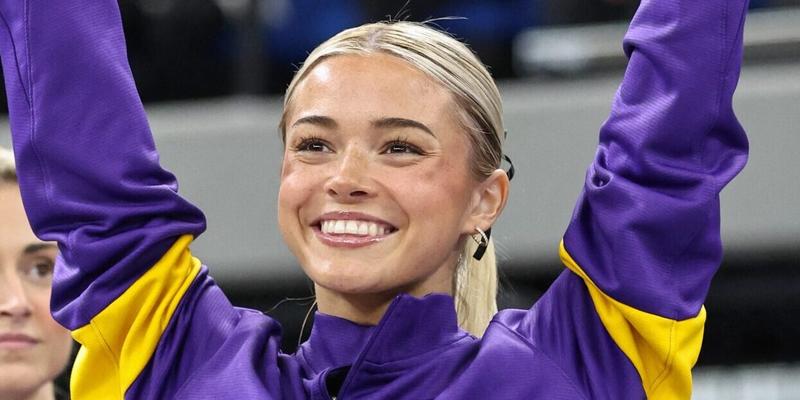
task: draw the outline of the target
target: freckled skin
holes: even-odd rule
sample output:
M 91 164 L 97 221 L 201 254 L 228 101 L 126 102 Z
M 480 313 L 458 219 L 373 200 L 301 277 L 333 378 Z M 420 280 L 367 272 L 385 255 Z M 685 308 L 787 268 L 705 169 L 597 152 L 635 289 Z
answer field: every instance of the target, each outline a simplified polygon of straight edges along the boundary
M 457 120 L 455 104 L 446 90 L 424 74 L 402 60 L 388 55 L 378 54 L 366 56 L 346 55 L 329 58 L 314 67 L 297 87 L 286 120 L 286 149 L 283 160 L 279 201 L 279 224 L 283 237 L 307 274 L 315 283 L 320 311 L 364 323 L 376 323 L 393 297 L 401 291 L 418 296 L 433 292 L 452 293 L 452 278 L 463 241 L 478 226 L 485 228 L 492 224 L 504 205 L 507 189 L 505 174 L 500 170 L 484 181 L 476 181 L 470 173 L 470 143 Z M 357 211 L 382 219 L 398 229 L 379 243 L 355 249 L 330 247 L 316 237 L 312 225 L 322 214 L 332 211 Z M 405 118 L 425 124 L 433 134 L 411 127 L 376 127 L 372 122 L 381 118 Z M 335 121 L 335 127 L 295 122 L 310 115 L 327 117 Z M 397 139 L 405 143 L 399 147 L 391 146 Z M 309 137 L 315 145 L 307 147 Z
M 53 246 L 30 254 L 22 254 L 27 245 L 41 243 L 33 234 L 26 219 L 18 186 L 14 184 L 0 183 L 0 256 L 0 335 L 9 333 L 24 334 L 40 342 L 30 349 L 9 349 L 0 347 L 0 399 L 53 399 L 52 381 L 64 368 L 69 358 L 72 342 L 69 331 L 59 325 L 52 319 L 49 308 L 51 275 L 45 265 L 52 265 L 58 251 Z M 42 269 L 35 269 L 36 264 Z

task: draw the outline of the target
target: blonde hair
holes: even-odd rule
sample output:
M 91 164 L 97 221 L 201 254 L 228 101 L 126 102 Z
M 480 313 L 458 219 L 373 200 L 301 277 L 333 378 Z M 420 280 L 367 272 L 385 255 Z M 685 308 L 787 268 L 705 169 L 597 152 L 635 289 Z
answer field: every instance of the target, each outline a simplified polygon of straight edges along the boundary
M 466 45 L 450 36 L 425 24 L 405 21 L 390 21 L 368 24 L 345 30 L 324 42 L 311 52 L 288 86 L 284 100 L 284 109 L 279 128 L 285 140 L 286 119 L 295 89 L 311 69 L 325 59 L 333 56 L 346 54 L 367 55 L 376 53 L 387 54 L 404 60 L 439 83 L 451 93 L 457 106 L 460 123 L 468 135 L 471 145 L 472 164 L 471 173 L 479 180 L 485 179 L 500 166 L 502 155 L 503 134 L 502 107 L 499 92 L 491 76 L 485 67 Z M 476 246 L 475 241 L 467 237 L 454 278 L 453 284 L 456 309 L 460 327 L 476 336 L 482 335 L 492 317 L 497 311 L 496 299 L 497 291 L 497 271 L 494 246 L 491 240 L 484 256 L 479 262 L 472 257 Z
M 17 183 L 17 177 L 15 165 L 13 152 L 1 146 L 0 147 L 0 182 L 5 183 Z

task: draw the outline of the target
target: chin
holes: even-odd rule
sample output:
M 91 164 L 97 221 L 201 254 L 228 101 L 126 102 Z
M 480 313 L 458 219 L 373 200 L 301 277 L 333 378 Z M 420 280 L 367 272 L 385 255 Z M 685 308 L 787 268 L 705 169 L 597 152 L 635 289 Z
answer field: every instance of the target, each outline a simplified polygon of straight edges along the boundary
M 341 293 L 352 294 L 371 294 L 383 292 L 388 289 L 385 285 L 381 284 L 377 279 L 373 279 L 362 274 L 348 273 L 337 273 L 333 270 L 325 273 L 314 274 L 310 276 L 314 283 L 329 290 Z
M 364 294 L 376 294 L 390 292 L 402 285 L 393 277 L 387 280 L 382 271 L 375 270 L 375 264 L 351 262 L 335 262 L 319 260 L 315 263 L 315 267 L 304 267 L 305 272 L 314 283 L 329 290 L 340 293 L 353 295 Z
M 21 393 L 34 391 L 47 382 L 47 378 L 42 373 L 42 366 L 11 364 L 11 365 L 0 363 L 0 399 L 5 399 L 7 394 L 14 393 Z

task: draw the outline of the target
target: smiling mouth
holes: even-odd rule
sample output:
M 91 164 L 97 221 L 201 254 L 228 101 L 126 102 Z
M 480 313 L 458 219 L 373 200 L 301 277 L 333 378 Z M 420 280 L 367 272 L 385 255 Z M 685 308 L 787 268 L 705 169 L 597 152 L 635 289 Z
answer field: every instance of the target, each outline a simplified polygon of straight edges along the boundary
M 397 231 L 398 229 L 391 225 L 382 221 L 374 220 L 360 219 L 352 215 L 346 216 L 341 214 L 336 216 L 320 219 L 317 223 L 313 225 L 314 231 L 321 242 L 329 246 L 335 247 L 354 248 L 370 245 L 381 241 Z
M 329 235 L 344 235 L 364 237 L 375 237 L 384 236 L 397 230 L 390 225 L 378 222 L 371 221 L 355 220 L 351 220 L 322 220 L 319 224 L 319 228 L 322 233 Z

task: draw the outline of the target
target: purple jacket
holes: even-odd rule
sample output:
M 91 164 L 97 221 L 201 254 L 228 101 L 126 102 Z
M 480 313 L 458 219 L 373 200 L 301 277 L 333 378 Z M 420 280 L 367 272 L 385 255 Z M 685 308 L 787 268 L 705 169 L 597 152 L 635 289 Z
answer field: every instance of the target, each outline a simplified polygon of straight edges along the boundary
M 43 240 L 58 241 L 61 251 L 55 275 L 52 302 L 54 315 L 82 345 L 72 380 L 73 399 L 328 399 L 327 381 L 343 376 L 339 399 L 684 399 L 691 393 L 691 369 L 699 354 L 705 316 L 702 305 L 712 277 L 720 263 L 719 192 L 745 165 L 747 139 L 732 110 L 732 97 L 739 75 L 746 0 L 644 0 L 624 40 L 624 50 L 631 60 L 607 121 L 601 129 L 598 149 L 559 252 L 567 268 L 531 310 L 507 310 L 497 313 L 481 340 L 458 329 L 451 297 L 434 293 L 421 299 L 400 295 L 377 326 L 369 327 L 319 313 L 309 340 L 293 355 L 279 352 L 280 324 L 260 312 L 233 307 L 187 246 L 206 227 L 202 213 L 178 195 L 175 177 L 160 167 L 148 124 L 129 70 L 116 0 L 0 0 L 0 47 L 9 100 L 13 138 L 24 202 L 33 228 Z

